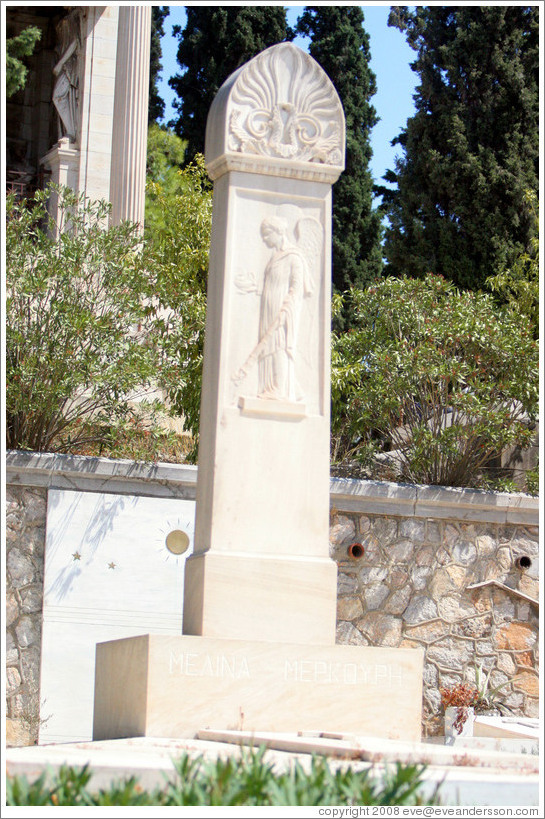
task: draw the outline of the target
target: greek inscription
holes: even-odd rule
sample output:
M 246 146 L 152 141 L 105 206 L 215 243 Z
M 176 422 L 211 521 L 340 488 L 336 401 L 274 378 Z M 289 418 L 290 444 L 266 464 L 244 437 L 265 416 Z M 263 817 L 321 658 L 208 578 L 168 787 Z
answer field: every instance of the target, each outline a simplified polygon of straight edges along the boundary
M 322 684 L 366 685 L 384 688 L 400 688 L 404 682 L 402 671 L 398 666 L 394 666 L 382 664 L 368 665 L 353 663 L 345 663 L 308 660 L 292 661 L 286 660 L 284 664 L 284 680 L 296 682 Z
M 169 659 L 169 675 L 177 674 L 181 676 L 212 677 L 227 679 L 249 679 L 251 676 L 247 657 L 235 655 L 219 655 L 213 656 L 208 654 L 184 653 L 176 654 L 171 651 Z
M 357 684 L 357 664 L 349 663 L 344 666 L 344 680 L 345 684 Z

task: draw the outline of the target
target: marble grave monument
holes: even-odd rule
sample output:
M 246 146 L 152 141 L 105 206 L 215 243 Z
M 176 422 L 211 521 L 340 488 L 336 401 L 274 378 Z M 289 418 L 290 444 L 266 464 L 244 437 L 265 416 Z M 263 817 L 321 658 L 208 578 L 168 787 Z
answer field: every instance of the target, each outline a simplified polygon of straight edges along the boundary
M 206 163 L 215 187 L 210 261 L 194 549 L 185 566 L 183 636 L 145 635 L 98 644 L 96 658 L 94 740 L 138 736 L 191 736 L 205 727 L 269 731 L 324 731 L 420 740 L 423 653 L 419 650 L 335 645 L 337 577 L 328 549 L 329 474 L 331 187 L 344 168 L 345 123 L 341 102 L 329 78 L 310 56 L 289 42 L 268 48 L 229 77 L 219 91 L 209 113 L 206 137 Z

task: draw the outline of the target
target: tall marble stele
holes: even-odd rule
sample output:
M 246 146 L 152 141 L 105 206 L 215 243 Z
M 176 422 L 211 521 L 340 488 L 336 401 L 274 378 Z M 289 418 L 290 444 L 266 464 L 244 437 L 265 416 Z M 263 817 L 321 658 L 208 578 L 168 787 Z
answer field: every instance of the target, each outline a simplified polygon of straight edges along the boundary
M 228 78 L 218 93 L 209 112 L 206 135 L 206 164 L 215 185 L 201 415 L 195 544 L 194 553 L 186 562 L 184 633 L 213 637 L 293 641 L 315 644 L 335 643 L 336 567 L 328 551 L 329 485 L 329 408 L 331 249 L 331 187 L 344 168 L 345 125 L 342 104 L 329 78 L 308 54 L 285 42 L 267 49 Z
M 328 77 L 313 59 L 293 45 L 284 43 L 267 49 L 226 80 L 212 106 L 207 125 L 206 162 L 215 186 L 203 384 L 194 554 L 187 559 L 184 592 L 183 636 L 147 635 L 97 644 L 93 738 L 100 739 L 136 736 L 164 737 L 197 736 L 200 729 L 345 732 L 410 740 L 420 739 L 423 651 L 335 644 L 336 566 L 328 557 L 331 185 L 342 171 L 344 159 L 344 119 L 341 103 Z

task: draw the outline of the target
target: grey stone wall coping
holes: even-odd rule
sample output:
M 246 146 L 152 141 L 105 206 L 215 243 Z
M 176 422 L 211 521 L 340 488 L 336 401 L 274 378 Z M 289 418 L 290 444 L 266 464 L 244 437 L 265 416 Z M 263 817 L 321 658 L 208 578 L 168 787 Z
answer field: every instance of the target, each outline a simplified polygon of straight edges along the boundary
M 520 493 L 499 493 L 460 488 L 408 485 L 375 481 L 332 478 L 330 482 L 331 504 L 337 511 L 479 522 L 519 524 L 537 526 L 539 521 L 539 499 Z M 6 453 L 6 484 L 28 486 L 172 498 L 196 499 L 197 467 L 185 464 L 149 463 L 93 457 L 40 453 L 29 453 L 11 450 Z
M 40 486 L 48 488 L 147 496 L 167 498 L 195 499 L 197 467 L 183 464 L 149 463 L 72 455 L 21 452 L 12 450 L 7 452 L 6 463 L 6 483 L 21 486 Z
M 372 514 L 406 515 L 422 518 L 447 519 L 478 522 L 519 523 L 537 527 L 539 520 L 539 499 L 522 493 L 501 493 L 450 487 L 408 485 L 385 482 L 332 478 L 330 483 L 331 489 L 331 505 L 340 510 Z

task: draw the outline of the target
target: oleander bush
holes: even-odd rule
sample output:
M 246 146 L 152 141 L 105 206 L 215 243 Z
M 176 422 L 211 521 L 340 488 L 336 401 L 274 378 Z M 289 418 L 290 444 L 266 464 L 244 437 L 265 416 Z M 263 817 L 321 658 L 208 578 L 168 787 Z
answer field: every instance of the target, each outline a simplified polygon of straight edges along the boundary
M 167 415 L 184 416 L 187 431 L 197 432 L 210 218 L 211 194 L 202 191 L 205 168 L 200 160 L 181 173 L 178 195 L 165 202 L 160 184 L 155 182 L 150 198 L 166 218 L 154 221 L 144 239 L 135 224 L 109 225 L 110 207 L 105 201 L 93 202 L 67 188 L 53 186 L 25 200 L 8 195 L 6 214 L 6 438 L 7 448 L 131 458 L 135 460 L 186 460 L 189 456 L 187 440 L 168 432 Z M 50 193 L 58 201 L 57 218 L 47 209 Z
M 140 251 L 140 240 L 136 227 L 128 223 L 108 228 L 109 206 L 104 202 L 88 202 L 83 195 L 51 186 L 58 201 L 58 223 L 46 208 L 50 191 L 37 191 L 31 200 L 18 200 L 11 194 L 7 200 L 6 249 L 6 447 L 40 451 L 75 452 L 78 445 L 92 442 L 105 428 L 134 416 L 134 404 L 153 387 L 159 361 L 149 314 L 147 275 Z M 93 418 L 93 431 L 83 422 Z M 149 405 L 151 414 L 158 407 Z
M 63 765 L 56 774 L 48 777 L 45 773 L 31 783 L 23 776 L 8 777 L 6 783 L 6 805 L 93 806 L 133 805 L 144 806 L 236 806 L 404 805 L 438 805 L 437 792 L 429 801 L 420 796 L 424 766 L 396 764 L 382 773 L 373 768 L 358 771 L 349 766 L 331 767 L 324 757 L 312 757 L 308 771 L 297 761 L 286 771 L 276 771 L 273 764 L 264 759 L 266 751 L 264 747 L 243 752 L 240 759 L 231 757 L 206 762 L 202 757 L 192 758 L 185 754 L 175 762 L 175 776 L 168 779 L 163 787 L 147 790 L 142 788 L 134 776 L 105 789 L 93 790 L 90 784 L 92 772 L 87 765 L 80 769 Z
M 453 486 L 489 487 L 494 476 L 489 467 L 491 460 L 511 445 L 526 449 L 533 441 L 538 413 L 538 369 L 539 349 L 529 317 L 511 308 L 498 306 L 491 295 L 458 289 L 442 277 L 429 274 L 424 279 L 386 278 L 365 291 L 353 289 L 348 296 L 353 314 L 353 330 L 333 337 L 332 366 L 332 462 L 337 465 L 358 463 L 369 470 L 367 476 L 425 484 Z
M 183 418 L 185 430 L 191 435 L 193 446 L 187 460 L 196 461 L 198 443 L 209 251 L 212 215 L 212 190 L 202 155 L 197 154 L 192 162 L 181 170 L 175 164 L 183 143 L 175 135 L 160 129 L 152 129 L 148 149 L 148 180 L 146 190 L 145 258 L 148 269 L 153 273 L 154 303 L 157 313 L 154 327 L 155 341 L 161 348 L 163 360 L 161 371 L 162 384 L 174 413 Z

